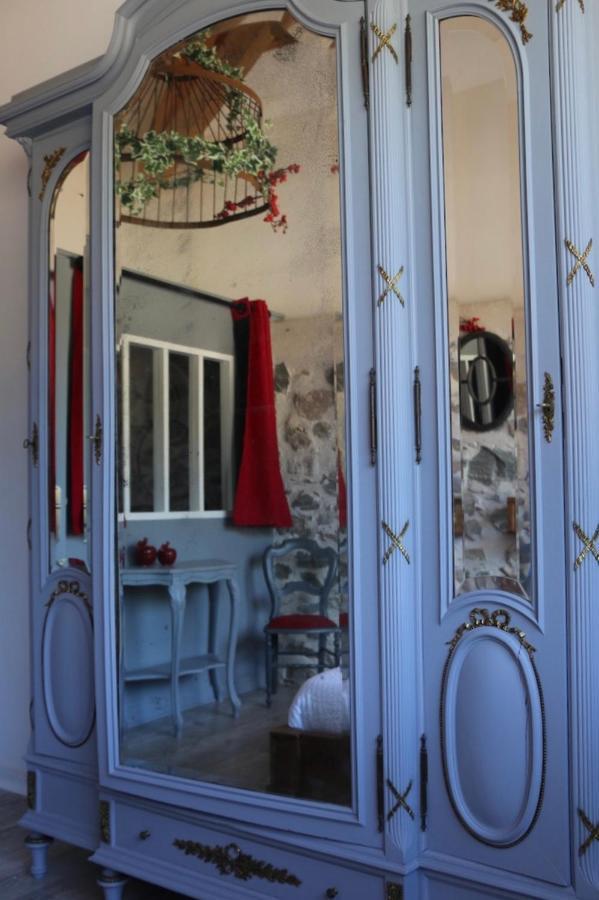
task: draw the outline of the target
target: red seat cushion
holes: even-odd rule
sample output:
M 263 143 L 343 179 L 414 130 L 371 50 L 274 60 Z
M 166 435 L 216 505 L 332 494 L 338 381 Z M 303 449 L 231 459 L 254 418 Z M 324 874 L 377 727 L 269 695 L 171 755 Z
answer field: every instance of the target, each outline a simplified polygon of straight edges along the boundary
M 284 629 L 295 630 L 305 630 L 329 628 L 334 629 L 338 627 L 332 620 L 324 616 L 307 614 L 290 614 L 276 617 L 270 620 L 267 626 L 268 630 Z

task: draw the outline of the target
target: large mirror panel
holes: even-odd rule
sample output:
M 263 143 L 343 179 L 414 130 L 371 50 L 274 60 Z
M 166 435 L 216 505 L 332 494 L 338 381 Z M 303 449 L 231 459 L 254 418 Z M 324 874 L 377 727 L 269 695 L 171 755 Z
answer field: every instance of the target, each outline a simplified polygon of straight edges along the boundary
M 89 454 L 85 446 L 86 438 L 90 431 L 89 416 L 89 312 L 87 267 L 86 263 L 89 231 L 89 153 L 84 151 L 73 159 L 62 172 L 51 199 L 49 229 L 48 357 L 48 513 L 50 572 L 65 567 L 89 569 L 88 520 Z
M 336 40 L 310 31 L 286 10 L 269 10 L 228 19 L 190 36 L 154 60 L 134 96 L 115 118 L 115 274 L 118 404 L 118 520 L 120 755 L 123 764 L 214 783 L 344 805 L 351 804 L 349 615 L 344 340 Z
M 499 589 L 529 598 L 532 592 L 531 501 L 524 266 L 522 234 L 518 85 L 514 58 L 506 37 L 494 24 L 473 15 L 445 19 L 439 25 L 442 89 L 442 115 L 448 315 L 448 359 L 450 375 L 454 588 L 456 594 L 485 589 Z

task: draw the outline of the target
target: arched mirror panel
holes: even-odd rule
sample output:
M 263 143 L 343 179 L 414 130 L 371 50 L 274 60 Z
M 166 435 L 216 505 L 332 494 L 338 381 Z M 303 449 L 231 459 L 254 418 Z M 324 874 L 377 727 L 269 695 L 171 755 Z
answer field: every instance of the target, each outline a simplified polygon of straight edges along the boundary
M 115 184 L 115 276 L 118 407 L 118 520 L 120 759 L 126 765 L 234 787 L 344 805 L 351 805 L 348 567 L 343 293 L 337 41 L 312 31 L 285 9 L 270 9 L 223 20 L 184 39 L 153 60 L 134 95 L 114 118 Z
M 531 542 L 531 499 L 526 322 L 521 185 L 521 144 L 519 132 L 519 90 L 514 56 L 505 36 L 495 24 L 476 16 L 458 16 L 442 20 L 439 25 L 441 75 L 443 175 L 444 179 L 449 383 L 450 387 L 453 530 L 453 580 L 455 595 L 480 590 L 502 590 L 530 599 L 533 581 Z
M 83 151 L 67 164 L 54 189 L 50 204 L 49 235 L 47 336 L 48 380 L 47 434 L 48 484 L 47 508 L 49 539 L 49 567 L 52 572 L 67 567 L 89 571 L 90 557 L 89 530 L 89 454 L 86 447 L 86 437 L 90 432 L 89 326 L 88 255 L 89 225 L 89 152 Z

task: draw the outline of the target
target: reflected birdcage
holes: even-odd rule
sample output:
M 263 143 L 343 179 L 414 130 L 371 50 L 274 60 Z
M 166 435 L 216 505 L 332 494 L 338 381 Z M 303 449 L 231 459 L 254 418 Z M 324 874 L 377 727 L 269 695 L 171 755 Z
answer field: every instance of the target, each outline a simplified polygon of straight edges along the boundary
M 270 208 L 268 175 L 276 160 L 276 150 L 264 134 L 262 127 L 262 106 L 259 96 L 244 83 L 241 69 L 229 66 L 210 49 L 205 34 L 195 41 L 184 42 L 156 59 L 130 103 L 119 114 L 115 122 L 116 221 L 155 227 L 184 229 L 211 227 L 267 212 Z M 210 68 L 191 58 L 198 47 L 200 56 L 209 58 Z M 213 66 L 230 70 L 234 74 L 213 70 Z

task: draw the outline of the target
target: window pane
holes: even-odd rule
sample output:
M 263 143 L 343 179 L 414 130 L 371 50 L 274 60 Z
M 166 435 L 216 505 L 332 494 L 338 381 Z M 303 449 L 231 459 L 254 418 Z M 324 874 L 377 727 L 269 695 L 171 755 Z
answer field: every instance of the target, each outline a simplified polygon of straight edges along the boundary
M 149 348 L 130 345 L 130 397 L 129 401 L 130 421 L 130 503 L 132 512 L 149 512 L 154 510 L 154 352 Z
M 186 511 L 190 509 L 190 360 L 187 355 L 176 353 L 169 353 L 169 435 L 170 457 L 170 511 Z
M 217 360 L 204 359 L 204 486 L 206 510 L 216 510 L 223 509 L 223 494 L 221 448 L 221 398 L 222 394 L 221 381 L 221 365 Z

